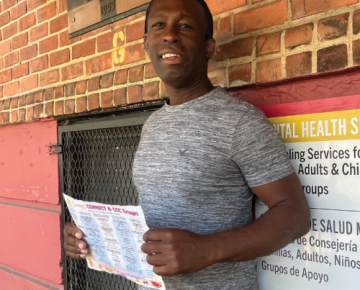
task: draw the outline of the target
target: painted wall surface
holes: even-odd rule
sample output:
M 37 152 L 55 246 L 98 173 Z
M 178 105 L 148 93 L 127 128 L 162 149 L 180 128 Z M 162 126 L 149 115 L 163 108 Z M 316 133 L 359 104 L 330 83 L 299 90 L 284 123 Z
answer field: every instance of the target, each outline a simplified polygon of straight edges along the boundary
M 47 154 L 49 143 L 57 144 L 57 122 L 50 120 L 40 122 L 0 127 L 0 289 L 8 290 L 19 289 L 62 289 L 61 244 L 60 214 L 61 210 L 59 203 L 59 187 L 58 156 Z

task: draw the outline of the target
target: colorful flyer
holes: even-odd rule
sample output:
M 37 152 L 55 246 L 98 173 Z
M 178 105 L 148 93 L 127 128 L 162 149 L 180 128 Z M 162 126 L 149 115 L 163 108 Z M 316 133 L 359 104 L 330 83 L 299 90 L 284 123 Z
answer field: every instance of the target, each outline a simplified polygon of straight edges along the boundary
M 73 219 L 78 228 L 84 233 L 84 239 L 90 246 L 91 253 L 86 258 L 88 267 L 92 269 L 120 275 L 138 284 L 157 289 L 166 290 L 164 283 L 161 277 L 155 274 L 151 265 L 146 262 L 146 254 L 141 251 L 141 246 L 144 242 L 143 235 L 148 229 L 141 206 L 124 206 L 110 205 L 92 202 L 88 202 L 74 199 L 64 194 L 64 198 Z
M 258 278 L 260 290 L 313 290 L 358 289 L 360 269 L 360 96 L 345 97 L 287 104 L 262 108 L 272 124 L 276 127 L 286 147 L 289 158 L 301 182 L 302 188 L 309 204 L 311 216 L 309 226 L 309 233 L 269 256 L 258 259 Z M 267 207 L 258 200 L 256 207 L 256 216 L 258 217 L 267 211 Z

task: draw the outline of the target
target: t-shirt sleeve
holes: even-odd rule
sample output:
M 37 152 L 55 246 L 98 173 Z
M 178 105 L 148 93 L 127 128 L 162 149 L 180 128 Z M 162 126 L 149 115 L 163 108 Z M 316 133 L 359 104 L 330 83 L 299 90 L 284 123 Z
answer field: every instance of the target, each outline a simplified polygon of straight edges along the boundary
M 267 184 L 285 177 L 295 172 L 288 158 L 285 147 L 277 131 L 264 114 L 256 108 L 252 108 L 249 112 L 244 115 L 238 123 L 234 133 L 231 153 L 232 159 L 239 167 L 247 182 L 250 187 L 255 187 Z

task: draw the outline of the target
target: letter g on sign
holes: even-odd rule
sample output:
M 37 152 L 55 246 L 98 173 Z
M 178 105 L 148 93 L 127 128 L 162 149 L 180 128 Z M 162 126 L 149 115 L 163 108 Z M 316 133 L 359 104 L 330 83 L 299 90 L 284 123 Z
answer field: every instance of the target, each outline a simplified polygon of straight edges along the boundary
M 113 37 L 113 60 L 115 64 L 119 64 L 123 62 L 125 58 L 125 47 L 123 46 L 118 47 L 118 40 L 124 41 L 124 33 L 121 31 L 117 32 L 116 32 Z

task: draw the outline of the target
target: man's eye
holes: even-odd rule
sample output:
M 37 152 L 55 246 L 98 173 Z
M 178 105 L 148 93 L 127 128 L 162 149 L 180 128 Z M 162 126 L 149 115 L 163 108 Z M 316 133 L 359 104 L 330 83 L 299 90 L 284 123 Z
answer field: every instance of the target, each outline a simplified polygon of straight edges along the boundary
M 163 25 L 163 23 L 156 23 L 151 26 L 153 27 L 162 27 Z
M 192 27 L 187 24 L 180 24 L 180 27 L 183 28 L 190 28 Z

